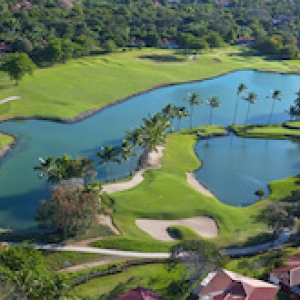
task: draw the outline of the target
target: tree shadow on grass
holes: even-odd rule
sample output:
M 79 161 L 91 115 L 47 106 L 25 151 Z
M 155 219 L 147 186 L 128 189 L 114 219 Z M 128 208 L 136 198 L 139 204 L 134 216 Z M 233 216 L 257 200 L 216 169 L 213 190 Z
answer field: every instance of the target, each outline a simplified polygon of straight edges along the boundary
M 250 237 L 245 241 L 232 244 L 231 244 L 229 248 L 241 248 L 255 246 L 261 244 L 270 242 L 274 241 L 275 238 L 273 232 L 264 232 L 266 233 L 261 233 L 255 236 L 251 237 Z
M 141 59 L 146 59 L 151 60 L 155 62 L 167 62 L 165 63 L 172 62 L 184 62 L 185 60 L 184 58 L 180 58 L 172 55 L 143 55 L 138 57 Z

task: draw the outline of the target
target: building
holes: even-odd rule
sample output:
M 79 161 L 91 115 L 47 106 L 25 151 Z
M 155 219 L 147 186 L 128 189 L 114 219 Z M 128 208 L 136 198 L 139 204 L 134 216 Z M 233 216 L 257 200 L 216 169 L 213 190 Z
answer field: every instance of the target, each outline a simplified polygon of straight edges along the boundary
M 275 285 L 259 280 L 247 277 L 224 269 L 221 269 L 216 272 L 211 273 L 202 281 L 199 293 L 198 292 L 199 300 L 230 300 L 234 299 L 239 300 L 273 300 L 277 293 L 279 289 L 279 287 Z
M 300 255 L 296 254 L 287 258 L 285 262 L 287 265 L 283 267 L 272 270 L 269 274 L 269 281 L 279 286 L 283 291 L 292 296 L 296 299 L 300 299 Z

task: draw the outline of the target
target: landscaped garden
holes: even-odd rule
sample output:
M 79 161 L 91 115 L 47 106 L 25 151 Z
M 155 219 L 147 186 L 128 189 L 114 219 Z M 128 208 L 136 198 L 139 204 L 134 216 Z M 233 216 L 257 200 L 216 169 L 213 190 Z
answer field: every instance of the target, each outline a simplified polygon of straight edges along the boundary
M 234 70 L 251 68 L 289 72 L 293 71 L 298 63 L 294 61 L 288 62 L 270 61 L 258 56 L 253 56 L 244 49 L 235 47 L 205 52 L 192 61 L 176 51 L 154 50 L 150 49 L 117 53 L 109 55 L 82 58 L 70 61 L 62 65 L 57 65 L 52 68 L 36 70 L 34 77 L 26 77 L 19 86 L 12 85 L 3 74 L 1 97 L 7 97 L 13 94 L 22 97 L 19 101 L 4 104 L 1 118 L 5 119 L 20 116 L 28 117 L 71 118 L 87 110 L 99 109 L 114 102 L 140 92 L 162 85 L 198 80 L 215 76 Z M 102 246 L 117 247 L 123 245 L 126 239 L 130 249 L 136 240 L 143 240 L 146 244 L 144 249 L 152 250 L 147 245 L 152 243 L 152 249 L 156 243 L 165 250 L 166 246 L 161 242 L 154 242 L 150 236 L 139 229 L 135 224 L 135 219 L 178 219 L 203 215 L 211 217 L 216 221 L 219 228 L 219 235 L 215 240 L 219 245 L 228 246 L 234 241 L 244 241 L 248 238 L 267 231 L 267 227 L 261 223 L 257 223 L 256 217 L 261 209 L 267 205 L 268 201 L 259 202 L 252 206 L 244 208 L 233 207 L 222 204 L 216 198 L 203 195 L 197 191 L 186 182 L 186 171 L 193 171 L 200 167 L 199 161 L 195 154 L 193 149 L 198 137 L 195 130 L 202 131 L 208 135 L 220 132 L 221 128 L 207 127 L 168 134 L 165 152 L 162 161 L 163 167 L 159 170 L 150 170 L 145 175 L 145 181 L 136 188 L 113 195 L 115 202 L 113 209 L 113 220 L 122 233 L 122 237 L 116 237 L 102 241 Z M 276 134 L 288 134 L 289 129 L 272 126 L 263 129 L 273 135 L 275 130 Z M 218 57 L 218 62 L 213 61 L 214 57 Z M 0 139 L 3 144 L 10 142 Z M 174 57 L 170 60 L 170 51 Z M 161 59 L 166 54 L 167 60 Z M 125 71 L 127 76 L 122 76 Z M 73 82 L 79 83 L 74 86 Z

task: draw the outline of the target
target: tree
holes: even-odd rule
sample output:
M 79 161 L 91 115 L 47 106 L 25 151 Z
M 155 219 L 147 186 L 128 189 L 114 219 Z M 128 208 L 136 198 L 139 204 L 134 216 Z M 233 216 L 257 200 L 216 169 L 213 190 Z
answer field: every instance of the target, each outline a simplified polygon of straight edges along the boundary
M 232 125 L 235 125 L 237 115 L 239 100 L 240 102 L 240 94 L 245 93 L 245 92 L 247 89 L 246 85 L 242 83 L 238 86 L 237 92 L 237 96 L 235 108 L 233 121 Z
M 215 244 L 204 240 L 195 241 L 191 240 L 189 241 L 184 241 L 176 244 L 172 246 L 170 252 L 170 256 L 168 260 L 168 267 L 170 271 L 174 269 L 178 264 L 182 265 L 184 269 L 184 273 L 182 277 L 183 283 L 187 283 L 188 287 L 188 291 L 190 291 L 194 288 L 196 283 L 198 283 L 210 272 L 224 265 L 226 261 L 226 257 L 222 254 Z
M 188 98 L 184 99 L 189 103 L 190 109 L 190 114 L 189 112 L 190 118 L 190 128 L 192 128 L 192 124 L 193 110 L 195 105 L 199 105 L 203 103 L 201 99 L 200 99 L 198 94 L 194 93 L 188 93 Z
M 289 110 L 284 111 L 290 115 L 290 120 L 291 122 L 293 118 L 298 116 L 297 112 L 294 106 L 290 106 Z
M 288 112 L 292 118 L 293 117 L 295 116 L 298 117 L 300 116 L 300 90 L 296 93 L 297 97 L 294 101 L 294 105 L 290 107 L 289 112 Z
M 62 235 L 65 240 L 68 236 L 76 234 L 90 228 L 98 223 L 98 218 L 97 216 L 99 211 L 100 205 L 99 193 L 77 186 L 66 185 L 64 186 L 58 186 L 53 189 L 49 200 L 42 199 L 39 207 L 37 211 L 36 220 L 38 221 L 41 228 L 47 228 L 49 227 Z
M 0 247 L 0 283 L 1 287 L 6 286 L 9 288 L 5 290 L 6 295 L 3 294 L 3 289 L 1 295 L 6 299 L 28 299 L 32 300 L 47 299 L 58 299 L 61 297 L 65 296 L 69 289 L 62 274 L 50 272 L 46 267 L 44 260 L 40 251 L 37 250 L 32 246 L 25 244 L 17 246 L 4 246 Z
M 12 53 L 7 55 L 5 59 L 5 60 L 1 66 L 1 70 L 8 73 L 10 77 L 11 80 L 15 80 L 16 85 L 18 85 L 20 80 L 27 74 L 32 75 L 35 68 L 35 65 L 26 53 L 16 52 L 18 53 Z
M 181 119 L 189 116 L 189 115 L 185 107 L 179 107 L 177 111 L 176 118 L 177 116 L 178 121 L 177 130 L 181 129 L 180 128 L 180 125 Z
M 102 45 L 102 47 L 106 52 L 111 53 L 115 51 L 117 47 L 116 43 L 113 41 L 115 40 L 109 39 L 105 41 Z
M 94 163 L 89 159 L 83 156 L 81 156 L 74 160 L 71 156 L 65 154 L 61 157 L 55 159 L 51 157 L 44 159 L 39 157 L 40 165 L 34 167 L 34 170 L 40 171 L 39 178 L 40 179 L 47 176 L 47 182 L 56 183 L 73 178 L 78 178 L 89 179 L 93 178 L 96 172 L 95 171 Z
M 136 154 L 133 150 L 133 146 L 134 145 L 130 144 L 130 141 L 125 139 L 122 143 L 120 151 L 120 155 L 122 159 L 123 160 L 127 161 L 129 158 L 130 162 L 130 175 L 132 175 L 132 168 L 131 157 L 136 156 Z
M 109 179 L 109 162 L 115 162 L 119 163 L 119 159 L 117 157 L 119 153 L 118 154 L 118 149 L 117 147 L 105 146 L 103 147 L 101 147 L 101 151 L 96 153 L 96 157 L 100 159 L 99 164 L 98 162 L 97 166 L 104 164 L 106 167 L 106 181 L 110 180 Z
M 264 197 L 265 193 L 263 189 L 259 189 L 255 191 L 255 195 L 259 197 L 260 200 Z
M 293 216 L 289 214 L 288 210 L 286 209 L 284 205 L 278 202 L 276 202 L 266 207 L 261 213 L 258 217 L 261 221 L 263 221 L 277 233 L 282 229 L 284 228 L 293 226 L 295 221 Z
M 272 93 L 271 97 L 270 97 L 273 101 L 271 108 L 271 109 L 268 121 L 268 125 L 270 125 L 272 116 L 274 111 L 276 101 L 280 101 L 282 99 L 282 95 L 280 91 L 278 90 L 274 90 Z
M 178 110 L 180 109 L 175 106 L 171 104 L 169 104 L 165 106 L 162 110 L 163 114 L 167 116 L 170 120 L 171 124 L 174 119 L 178 114 Z M 172 128 L 173 130 L 173 125 Z
M 211 31 L 204 37 L 208 44 L 213 48 L 217 48 L 223 46 L 224 42 L 222 38 L 219 33 L 214 31 Z
M 250 111 L 250 109 L 251 105 L 255 103 L 257 100 L 258 102 L 258 98 L 256 94 L 252 92 L 250 92 L 247 97 L 243 98 L 244 100 L 248 102 L 248 107 L 245 121 L 245 125 L 246 125 L 246 121 L 247 122 Z
M 219 101 L 217 96 L 213 96 L 209 98 L 210 99 L 205 102 L 210 106 L 210 125 L 212 125 L 212 117 L 213 109 L 216 108 L 220 106 L 221 102 Z
M 148 155 L 152 151 L 157 151 L 157 146 L 162 144 L 165 142 L 166 134 L 167 130 L 171 128 L 170 122 L 168 117 L 163 114 L 158 113 L 148 118 L 143 118 L 144 125 L 136 128 L 131 135 L 135 138 L 135 142 L 137 146 L 141 146 L 143 148 L 143 152 L 140 158 L 140 165 L 143 166 Z

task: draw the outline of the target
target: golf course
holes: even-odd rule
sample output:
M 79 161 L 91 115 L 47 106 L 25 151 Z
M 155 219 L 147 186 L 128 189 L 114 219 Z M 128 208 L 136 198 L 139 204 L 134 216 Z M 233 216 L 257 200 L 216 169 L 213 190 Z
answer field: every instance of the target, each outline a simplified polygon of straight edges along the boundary
M 139 94 L 164 86 L 173 85 L 212 78 L 238 70 L 260 70 L 270 72 L 299 74 L 300 68 L 300 61 L 273 61 L 257 55 L 246 48 L 230 47 L 203 52 L 195 57 L 173 50 L 143 49 L 74 59 L 63 64 L 57 64 L 50 68 L 36 69 L 33 76 L 27 76 L 16 86 L 4 73 L 0 75 L 1 100 L 15 95 L 21 98 L 17 101 L 9 102 L 0 106 L 0 118 L 3 122 L 7 120 L 42 119 L 71 123 L 88 117 L 99 111 Z M 198 235 L 191 229 L 181 224 L 180 220 L 194 217 L 205 216 L 217 222 L 218 236 L 208 239 L 223 247 L 249 244 L 267 240 L 270 236 L 270 228 L 259 217 L 261 211 L 271 203 L 287 197 L 294 191 L 300 190 L 297 176 L 270 183 L 270 196 L 247 207 L 230 206 L 219 201 L 216 197 L 203 194 L 187 182 L 187 172 L 193 172 L 201 167 L 201 159 L 195 153 L 194 148 L 199 139 L 227 134 L 229 129 L 243 137 L 282 139 L 295 138 L 299 137 L 299 122 L 287 122 L 283 124 L 264 126 L 245 126 L 237 125 L 227 128 L 216 125 L 197 126 L 168 133 L 165 144 L 160 168 L 150 169 L 145 172 L 143 182 L 131 189 L 111 194 L 111 218 L 121 234 L 94 242 L 94 246 L 113 249 L 120 249 L 147 252 L 167 251 L 175 241 L 166 242 L 156 239 L 136 225 L 136 220 L 175 220 L 179 221 L 173 227 L 184 236 L 201 239 L 205 238 Z M 10 144 L 13 138 L 1 131 L 0 140 L 1 147 Z M 91 133 L 97 139 L 97 133 L 108 128 L 94 128 Z M 236 82 L 237 87 L 241 82 Z

